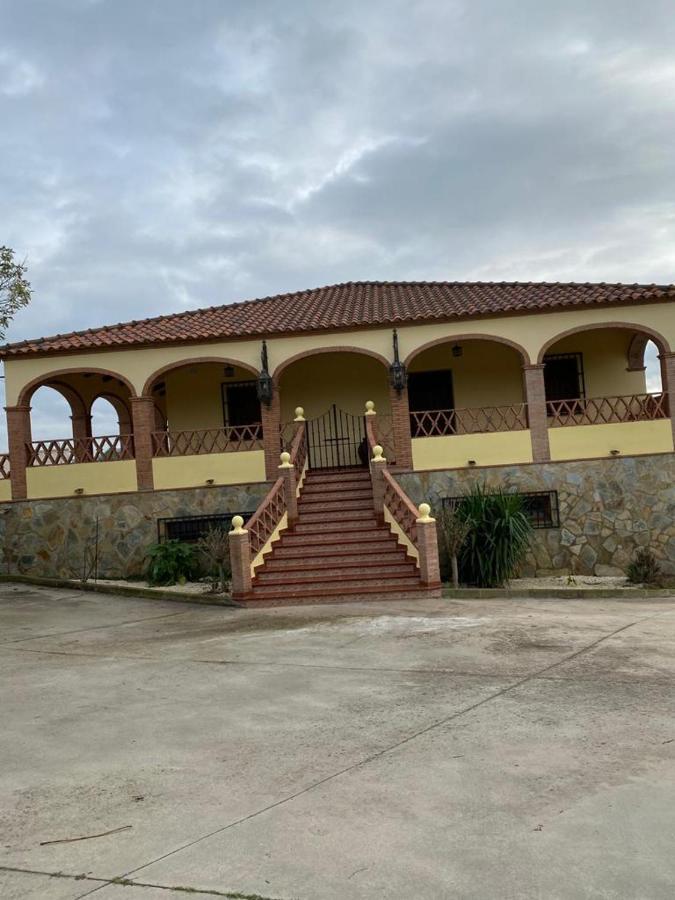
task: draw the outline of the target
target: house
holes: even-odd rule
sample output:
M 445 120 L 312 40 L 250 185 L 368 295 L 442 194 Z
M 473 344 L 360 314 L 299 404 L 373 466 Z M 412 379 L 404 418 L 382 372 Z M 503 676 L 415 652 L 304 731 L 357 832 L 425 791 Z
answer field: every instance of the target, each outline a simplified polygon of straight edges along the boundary
M 370 567 L 373 590 L 437 586 L 438 574 L 419 575 L 426 564 L 420 535 L 429 532 L 416 504 L 461 495 L 477 479 L 524 493 L 539 530 L 528 567 L 537 572 L 620 573 L 638 545 L 651 544 L 667 569 L 675 565 L 674 495 L 675 367 L 675 287 L 667 285 L 428 282 L 361 282 L 342 284 L 10 344 L 0 350 L 5 366 L 9 451 L 0 457 L 0 510 L 8 570 L 52 574 L 66 542 L 79 554 L 95 521 L 107 536 L 100 558 L 108 573 L 138 568 L 145 545 L 158 531 L 175 536 L 193 520 L 239 513 L 253 524 L 232 542 L 250 554 L 251 581 L 239 593 L 277 600 L 294 583 L 300 597 L 333 578 L 335 586 L 361 592 Z M 70 405 L 71 420 L 52 441 L 31 440 L 31 397 L 43 385 L 58 391 Z M 114 405 L 120 424 L 115 434 L 91 437 L 91 403 L 103 395 Z M 644 353 L 650 341 L 657 346 L 661 377 L 660 389 L 647 391 Z M 336 544 L 351 549 L 349 572 L 338 566 Z

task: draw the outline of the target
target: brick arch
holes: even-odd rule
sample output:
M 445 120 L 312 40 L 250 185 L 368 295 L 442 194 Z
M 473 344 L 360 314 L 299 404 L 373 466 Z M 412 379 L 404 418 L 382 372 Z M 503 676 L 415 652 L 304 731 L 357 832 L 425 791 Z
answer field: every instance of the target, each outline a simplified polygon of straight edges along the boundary
M 84 367 L 74 367 L 60 370 L 43 375 L 34 379 L 22 388 L 17 401 L 17 406 L 29 406 L 31 398 L 37 389 L 44 386 L 53 386 L 54 382 L 63 384 L 57 380 L 67 375 L 84 374 L 97 374 L 109 376 L 116 379 L 125 385 L 129 391 L 131 397 L 135 397 L 136 393 L 134 387 L 128 379 L 116 372 L 107 369 Z
M 278 387 L 280 378 L 284 371 L 293 364 L 300 361 L 314 356 L 331 353 L 349 353 L 358 354 L 372 358 L 379 362 L 387 369 L 390 365 L 390 361 L 380 354 L 370 350 L 362 348 L 350 346 L 331 346 L 306 351 L 296 354 L 278 365 L 274 371 L 273 376 L 274 384 Z
M 523 365 L 530 365 L 530 354 L 519 344 L 506 338 L 498 336 L 480 333 L 466 333 L 468 334 L 451 335 L 435 339 L 424 344 L 409 353 L 404 362 L 407 366 L 419 355 L 432 347 L 444 344 L 454 344 L 466 341 L 481 341 L 498 343 L 509 347 L 518 353 L 521 359 Z
M 544 356 L 551 347 L 560 341 L 572 335 L 587 332 L 593 330 L 605 330 L 618 329 L 631 331 L 639 335 L 644 335 L 656 344 L 661 354 L 670 353 L 670 347 L 668 341 L 658 332 L 646 326 L 634 323 L 609 321 L 600 323 L 587 324 L 575 327 L 559 333 L 547 341 L 540 350 L 537 359 L 538 364 L 543 363 Z
M 119 431 L 120 435 L 131 434 L 133 430 L 132 425 L 131 413 L 128 405 L 124 399 L 118 395 L 105 391 L 101 391 L 94 396 L 90 402 L 88 412 L 90 418 L 91 416 L 94 403 L 99 399 L 103 399 L 110 403 L 118 417 Z
M 181 360 L 168 364 L 158 369 L 147 378 L 142 391 L 142 396 L 150 396 L 153 384 L 163 375 L 171 371 L 189 366 L 203 364 L 219 364 L 225 366 L 235 366 L 245 370 L 257 377 L 260 371 L 249 364 L 233 358 L 227 357 L 199 357 Z

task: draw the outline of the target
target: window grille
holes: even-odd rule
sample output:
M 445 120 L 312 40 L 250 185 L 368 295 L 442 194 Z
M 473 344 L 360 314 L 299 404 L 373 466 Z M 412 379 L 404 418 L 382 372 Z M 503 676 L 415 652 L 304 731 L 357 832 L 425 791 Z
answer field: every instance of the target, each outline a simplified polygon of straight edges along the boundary
M 157 519 L 158 533 L 158 541 L 177 540 L 190 543 L 196 542 L 211 529 L 218 528 L 230 532 L 232 519 L 236 515 L 241 515 L 245 521 L 252 515 L 254 511 L 236 512 L 198 516 L 163 518 Z
M 514 492 L 523 499 L 524 510 L 529 515 L 533 528 L 539 529 L 560 527 L 558 495 L 557 491 L 524 492 Z M 463 496 L 442 498 L 442 504 L 455 510 L 464 498 Z

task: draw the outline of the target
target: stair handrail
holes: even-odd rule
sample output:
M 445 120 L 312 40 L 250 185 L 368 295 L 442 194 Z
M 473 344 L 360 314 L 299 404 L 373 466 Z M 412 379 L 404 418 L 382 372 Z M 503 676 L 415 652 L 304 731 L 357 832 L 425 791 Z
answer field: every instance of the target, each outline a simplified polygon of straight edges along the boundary
M 306 423 L 302 407 L 295 409 L 297 427 L 291 446 L 291 452 L 284 451 L 280 454 L 279 475 L 255 511 L 245 524 L 241 515 L 233 516 L 229 540 L 232 581 L 232 599 L 243 600 L 251 596 L 256 568 L 263 563 L 265 555 L 271 551 L 273 543 L 278 539 L 283 531 L 294 526 L 298 516 L 298 497 L 307 467 Z
M 370 452 L 370 471 L 375 511 L 378 520 L 387 523 L 417 561 L 421 581 L 425 586 L 436 587 L 440 585 L 440 570 L 436 521 L 430 514 L 431 508 L 428 503 L 415 504 L 388 470 L 387 461 L 383 454 L 383 447 L 376 442 L 375 404 L 368 400 L 365 411 L 366 435 Z

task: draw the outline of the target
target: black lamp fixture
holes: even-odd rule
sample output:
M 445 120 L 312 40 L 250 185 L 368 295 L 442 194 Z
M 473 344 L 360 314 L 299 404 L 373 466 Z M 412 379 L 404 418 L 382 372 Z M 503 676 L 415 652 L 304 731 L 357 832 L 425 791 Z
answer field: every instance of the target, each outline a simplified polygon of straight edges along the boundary
M 268 359 L 267 344 L 263 339 L 261 353 L 261 371 L 257 380 L 257 394 L 259 401 L 269 407 L 271 403 L 273 395 L 273 382 L 268 369 Z
M 391 387 L 392 386 L 400 395 L 405 388 L 407 383 L 407 372 L 405 364 L 400 361 L 399 354 L 398 337 L 397 330 L 393 329 L 393 348 L 394 360 L 389 369 Z
M 463 353 L 463 347 L 459 344 L 454 344 L 451 349 L 452 355 L 453 357 L 458 358 L 462 357 Z

